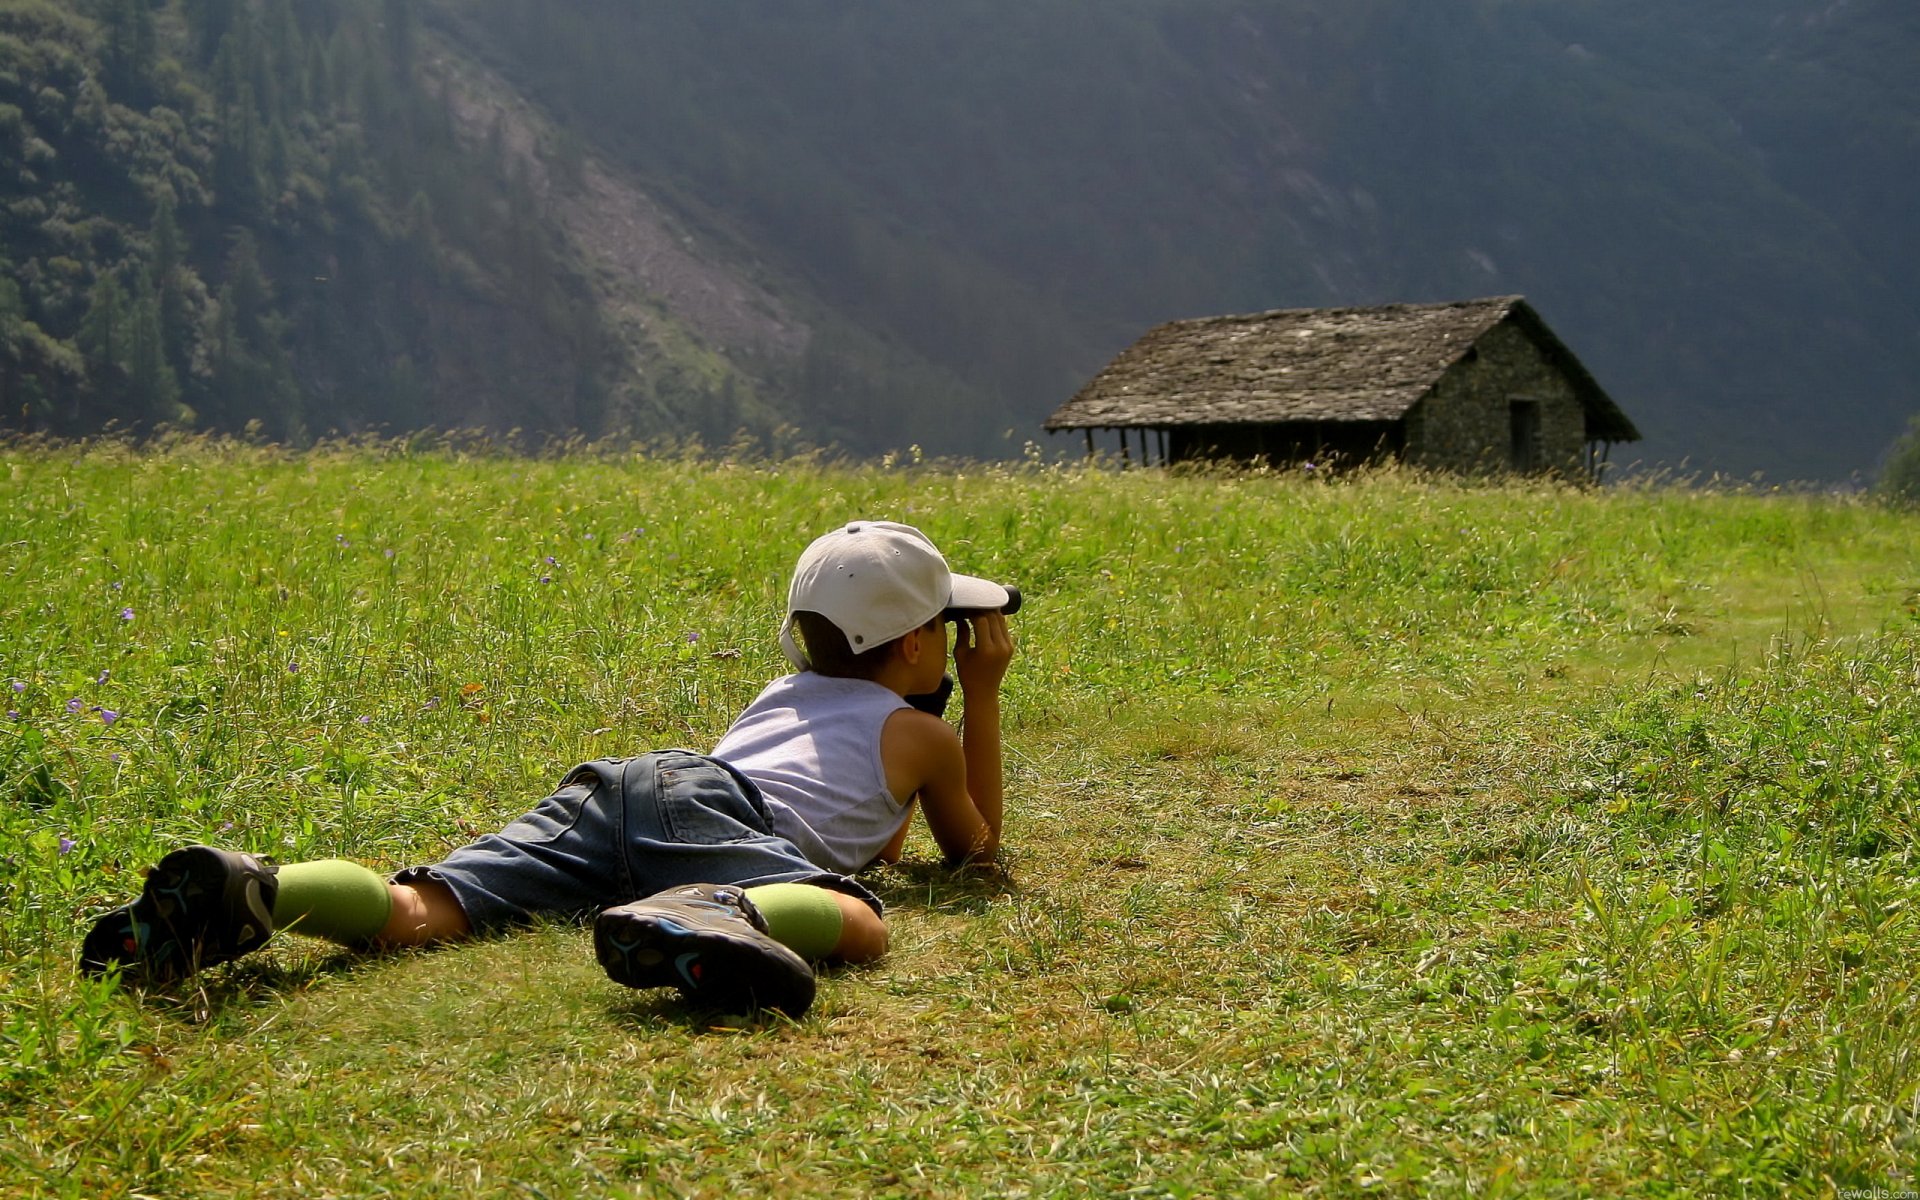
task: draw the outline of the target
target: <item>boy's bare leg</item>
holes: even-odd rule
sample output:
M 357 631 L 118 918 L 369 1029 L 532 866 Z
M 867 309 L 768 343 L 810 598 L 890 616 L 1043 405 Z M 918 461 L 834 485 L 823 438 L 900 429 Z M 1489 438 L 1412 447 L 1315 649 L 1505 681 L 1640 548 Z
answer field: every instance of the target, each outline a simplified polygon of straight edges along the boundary
M 471 924 L 449 887 L 435 880 L 422 880 L 405 884 L 389 884 L 392 906 L 391 917 L 375 938 L 377 944 L 388 947 L 410 947 L 462 939 L 471 935 Z M 843 917 L 840 937 L 833 949 L 832 957 L 847 962 L 865 962 L 882 956 L 888 947 L 888 932 L 882 918 L 866 903 L 845 893 L 830 892 Z
M 403 884 L 392 883 L 388 885 L 392 903 L 391 916 L 375 938 L 376 945 L 392 948 L 422 946 L 469 937 L 472 931 L 470 921 L 449 887 L 436 880 L 426 879 Z
M 832 895 L 841 911 L 842 919 L 841 935 L 832 952 L 832 957 L 840 961 L 852 963 L 870 961 L 884 954 L 888 946 L 888 932 L 883 920 L 867 903 L 843 892 L 833 891 Z

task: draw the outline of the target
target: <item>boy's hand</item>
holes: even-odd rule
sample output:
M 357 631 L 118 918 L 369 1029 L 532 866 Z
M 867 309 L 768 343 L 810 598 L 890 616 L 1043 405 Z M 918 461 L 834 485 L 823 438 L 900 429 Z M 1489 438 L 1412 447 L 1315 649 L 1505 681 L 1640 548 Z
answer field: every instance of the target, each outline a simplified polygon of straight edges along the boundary
M 956 672 L 963 693 L 976 697 L 997 693 L 1014 653 L 1014 644 L 1005 615 L 999 612 L 983 612 L 956 622 L 954 654 Z

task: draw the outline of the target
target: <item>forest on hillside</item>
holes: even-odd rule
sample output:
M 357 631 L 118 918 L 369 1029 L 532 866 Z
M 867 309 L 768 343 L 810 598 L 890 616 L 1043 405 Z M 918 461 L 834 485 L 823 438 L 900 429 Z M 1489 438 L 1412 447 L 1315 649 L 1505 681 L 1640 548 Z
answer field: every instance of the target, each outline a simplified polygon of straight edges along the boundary
M 1646 457 L 1722 470 L 1838 480 L 1867 469 L 1920 403 L 1920 244 L 1903 197 L 1920 164 L 1920 11 L 1897 0 L 1704 0 L 1681 10 L 1650 0 L 1429 0 L 1113 0 L 1094 15 L 1067 0 L 956 0 L 952 4 L 610 0 L 0 0 L 0 427 L 68 433 L 169 424 L 294 440 L 371 428 L 465 427 L 838 445 L 865 454 L 918 442 L 933 453 L 1010 454 L 1101 363 L 1159 320 L 1272 308 L 1525 294 L 1648 435 Z
M 417 70 L 417 5 L 398 0 L 362 4 L 319 0 L 195 0 L 155 5 L 143 0 L 5 0 L 0 14 L 0 358 L 10 427 L 76 435 L 114 424 L 138 430 L 164 424 L 260 434 L 285 441 L 375 423 L 401 428 L 441 423 L 593 427 L 610 392 L 595 370 L 605 361 L 591 298 L 547 237 L 525 171 L 455 137 L 451 115 Z M 473 387 L 461 411 L 434 402 L 435 380 L 454 361 L 467 378 L 520 382 L 510 408 L 498 383 Z M 555 376 L 553 362 L 576 363 L 574 373 Z
M 426 6 L 404 0 L 47 0 L 0 1 L 0 429 L 77 436 L 104 430 L 205 429 L 298 443 L 333 433 L 451 428 L 727 442 L 744 434 L 778 445 L 847 445 L 864 451 L 919 438 L 952 451 L 992 451 L 968 430 L 1007 425 L 996 405 L 849 320 L 820 319 L 801 353 L 779 358 L 679 335 L 669 314 L 651 314 L 640 346 L 609 318 L 607 293 L 555 215 L 556 194 L 582 185 L 582 140 L 543 128 L 523 147 L 501 119 L 476 134 L 447 73 L 430 70 Z M 885 437 L 885 442 L 871 433 L 876 412 L 888 414 Z

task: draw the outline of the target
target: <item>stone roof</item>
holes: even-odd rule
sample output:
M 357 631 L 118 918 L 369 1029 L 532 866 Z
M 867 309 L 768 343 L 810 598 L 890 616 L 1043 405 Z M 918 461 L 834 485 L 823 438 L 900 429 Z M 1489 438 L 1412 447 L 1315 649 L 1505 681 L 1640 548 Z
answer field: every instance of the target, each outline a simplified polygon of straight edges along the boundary
M 1588 438 L 1609 441 L 1638 441 L 1639 433 L 1588 372 L 1520 296 L 1509 296 L 1440 304 L 1287 310 L 1176 321 L 1154 328 L 1114 360 L 1044 423 L 1047 430 L 1305 422 L 1398 420 L 1488 331 L 1507 319 L 1518 323 L 1572 382 L 1586 409 Z

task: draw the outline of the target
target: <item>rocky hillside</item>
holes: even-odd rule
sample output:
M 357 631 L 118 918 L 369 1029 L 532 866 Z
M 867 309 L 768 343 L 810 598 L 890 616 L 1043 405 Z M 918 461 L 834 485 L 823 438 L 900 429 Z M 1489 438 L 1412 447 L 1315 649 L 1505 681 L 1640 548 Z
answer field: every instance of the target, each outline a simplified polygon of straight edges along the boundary
M 555 435 L 625 433 L 727 440 L 739 426 L 769 431 L 782 421 L 739 360 L 798 358 L 805 335 L 748 279 L 701 260 L 675 222 L 483 69 L 448 51 L 411 3 L 102 0 L 76 5 L 0 0 L 0 427 L 74 435 L 106 428 L 204 427 L 296 441 L 369 429 L 479 428 Z
M 1100 6 L 967 0 L 937 7 L 802 0 L 771 8 L 738 0 L 686 5 L 479 0 L 437 9 L 448 36 L 494 61 L 600 152 L 669 189 L 683 209 L 732 231 L 810 300 L 954 378 L 976 403 L 1030 424 L 1146 325 L 1171 317 L 1287 306 L 1527 293 L 1648 432 L 1647 455 L 1735 471 L 1836 479 L 1868 466 L 1920 398 L 1920 248 L 1897 181 L 1916 177 L 1918 10 L 1894 1 L 1710 0 L 1680 8 L 1647 0 L 1435 1 L 1412 7 L 1371 0 L 1129 0 Z
M 1650 436 L 1635 452 L 1713 469 L 1835 481 L 1869 468 L 1920 398 L 1920 243 L 1904 196 L 1920 169 L 1920 11 L 1900 0 L 1706 0 L 1680 7 L 1648 0 L 1110 0 L 956 0 L 942 5 L 730 0 L 81 0 L 0 0 L 0 373 L 7 423 L 77 432 L 109 420 L 262 427 L 279 437 L 434 424 L 838 443 L 861 453 L 918 443 L 935 453 L 1010 454 L 1078 383 L 1149 325 L 1168 318 L 1293 306 L 1525 293 Z

